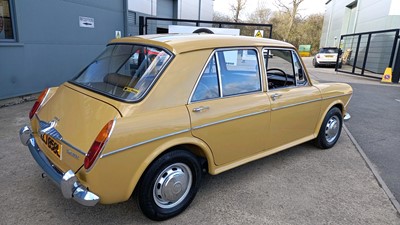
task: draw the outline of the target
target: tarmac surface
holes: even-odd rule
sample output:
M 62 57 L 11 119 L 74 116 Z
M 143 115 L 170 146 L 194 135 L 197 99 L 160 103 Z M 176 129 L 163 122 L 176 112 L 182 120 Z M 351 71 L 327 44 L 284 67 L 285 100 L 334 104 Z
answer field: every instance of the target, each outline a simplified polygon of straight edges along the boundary
M 34 102 L 30 101 L 17 105 L 0 108 L 0 121 L 2 125 L 0 133 L 0 224 L 199 224 L 342 224 L 400 224 L 400 217 L 392 204 L 350 139 L 347 133 L 343 132 L 337 144 L 331 150 L 321 150 L 308 143 L 287 150 L 231 170 L 216 176 L 205 175 L 201 187 L 194 201 L 181 215 L 164 222 L 153 222 L 144 217 L 136 206 L 133 200 L 118 204 L 89 207 L 82 206 L 72 200 L 64 199 L 59 189 L 47 178 L 41 178 L 41 170 L 30 154 L 27 148 L 20 143 L 18 135 L 19 128 L 28 122 L 28 113 Z

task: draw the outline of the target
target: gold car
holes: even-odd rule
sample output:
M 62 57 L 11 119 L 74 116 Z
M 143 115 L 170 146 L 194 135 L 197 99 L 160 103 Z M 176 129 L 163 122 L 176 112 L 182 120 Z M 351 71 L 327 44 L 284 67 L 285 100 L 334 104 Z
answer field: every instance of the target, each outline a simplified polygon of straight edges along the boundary
M 349 85 L 340 83 L 314 84 L 308 75 L 303 63 L 294 47 L 287 43 L 269 39 L 246 37 L 201 34 L 197 35 L 153 35 L 122 38 L 111 41 L 102 53 L 76 77 L 58 87 L 49 88 L 43 91 L 30 112 L 31 125 L 20 129 L 20 141 L 27 146 L 34 158 L 48 176 L 59 186 L 64 197 L 71 198 L 84 205 L 93 206 L 98 203 L 109 204 L 128 200 L 135 190 L 139 207 L 146 216 L 154 220 L 164 220 L 179 214 L 191 203 L 199 187 L 204 172 L 214 175 L 313 139 L 317 146 L 324 149 L 331 148 L 338 141 L 344 119 L 348 117 L 346 110 L 353 91 Z

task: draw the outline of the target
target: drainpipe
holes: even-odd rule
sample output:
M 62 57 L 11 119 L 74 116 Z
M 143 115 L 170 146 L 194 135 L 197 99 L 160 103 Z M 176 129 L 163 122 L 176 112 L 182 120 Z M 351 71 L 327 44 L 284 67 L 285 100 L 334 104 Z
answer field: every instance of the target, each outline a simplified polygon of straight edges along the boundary
M 123 23 L 124 31 L 122 35 L 123 36 L 128 36 L 128 0 L 123 0 Z
M 201 1 L 203 0 L 199 0 L 199 5 L 198 16 L 198 20 L 201 20 Z

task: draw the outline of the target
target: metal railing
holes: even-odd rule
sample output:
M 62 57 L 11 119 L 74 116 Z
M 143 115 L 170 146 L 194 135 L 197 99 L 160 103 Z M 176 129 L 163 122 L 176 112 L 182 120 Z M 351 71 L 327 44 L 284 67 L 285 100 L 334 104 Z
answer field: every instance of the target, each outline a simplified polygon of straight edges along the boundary
M 389 30 L 385 30 L 359 33 L 342 35 L 340 41 L 341 54 L 337 57 L 336 71 L 380 79 L 386 67 L 400 67 L 399 63 L 394 63 L 396 50 L 399 46 L 399 29 L 393 29 Z M 399 77 L 397 74 L 393 76 L 393 82 L 398 82 Z M 397 56 L 397 61 L 399 61 L 400 56 Z M 340 64 L 340 59 L 342 63 Z

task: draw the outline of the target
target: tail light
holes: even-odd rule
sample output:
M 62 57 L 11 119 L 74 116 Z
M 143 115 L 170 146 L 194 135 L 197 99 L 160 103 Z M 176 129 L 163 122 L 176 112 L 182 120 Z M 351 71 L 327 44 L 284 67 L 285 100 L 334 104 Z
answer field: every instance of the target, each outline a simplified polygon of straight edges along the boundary
M 112 132 L 113 128 L 115 124 L 115 120 L 111 120 L 105 125 L 97 136 L 91 147 L 85 157 L 84 162 L 84 168 L 87 170 L 91 169 L 91 168 L 100 155 Z
M 320 56 L 321 55 L 317 54 L 317 58 L 320 58 Z
M 47 95 L 49 90 L 47 87 L 46 89 L 42 91 L 39 97 L 35 103 L 34 104 L 29 114 L 29 118 L 32 119 L 32 118 L 41 106 L 43 102 L 43 101 Z

